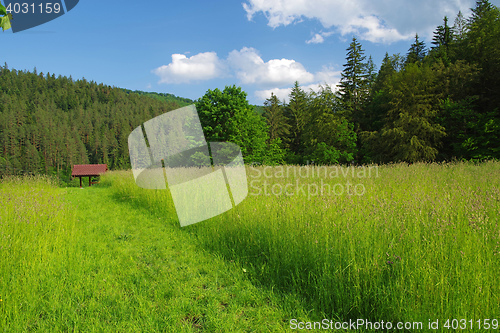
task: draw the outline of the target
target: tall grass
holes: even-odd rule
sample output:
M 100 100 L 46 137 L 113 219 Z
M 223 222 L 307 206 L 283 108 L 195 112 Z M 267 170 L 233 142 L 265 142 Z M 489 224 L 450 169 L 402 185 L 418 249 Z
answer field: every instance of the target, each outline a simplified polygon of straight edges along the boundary
M 98 186 L 82 189 L 75 188 L 59 189 L 49 178 L 33 177 L 4 179 L 0 183 L 0 332 L 200 332 L 248 332 L 285 331 L 283 318 L 290 318 L 289 312 L 285 312 L 272 293 L 256 288 L 246 279 L 241 268 L 199 248 L 191 235 L 183 232 L 174 224 L 175 216 L 168 206 L 159 206 L 159 211 L 171 214 L 157 218 L 155 210 L 133 209 L 134 205 L 143 208 L 145 204 L 158 201 L 160 193 L 135 191 L 132 180 L 126 177 L 126 173 L 114 173 Z M 286 306 L 297 311 L 294 300 Z M 114 176 L 112 188 L 109 182 Z M 305 318 L 303 311 L 299 318 Z
M 3 178 L 0 183 L 0 326 L 9 331 L 15 331 L 19 329 L 15 323 L 22 322 L 26 323 L 25 329 L 36 329 L 38 321 L 47 310 L 65 306 L 57 303 L 58 295 L 57 290 L 65 285 L 64 278 L 56 273 L 66 273 L 66 263 L 72 249 L 71 245 L 75 239 L 75 223 L 74 214 L 70 209 L 67 204 L 62 201 L 54 179 L 42 176 Z M 42 302 L 32 302 L 39 298 Z
M 367 168 L 330 167 L 326 173 L 317 167 L 248 167 L 249 194 L 246 200 L 232 210 L 209 220 L 186 227 L 184 231 L 194 235 L 204 247 L 240 264 L 255 283 L 288 294 L 299 295 L 311 305 L 313 317 L 320 318 L 420 321 L 427 323 L 428 319 L 466 318 L 471 319 L 496 318 L 500 310 L 500 226 L 500 162 L 487 162 L 479 165 L 464 163 L 440 164 L 401 164 L 373 167 L 369 177 Z M 131 173 L 111 173 L 102 180 L 111 183 L 116 195 L 128 198 L 139 206 L 146 207 L 164 216 L 171 216 L 176 212 L 167 192 L 139 189 L 134 185 Z

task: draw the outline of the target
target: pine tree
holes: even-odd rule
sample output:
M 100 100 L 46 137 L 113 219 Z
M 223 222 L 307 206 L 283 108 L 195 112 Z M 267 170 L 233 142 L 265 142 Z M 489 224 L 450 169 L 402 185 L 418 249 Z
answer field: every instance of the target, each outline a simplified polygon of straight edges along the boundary
M 476 151 L 476 156 L 481 159 L 493 157 L 500 158 L 500 152 L 500 101 L 500 77 L 498 74 L 500 71 L 500 11 L 497 6 L 492 6 L 490 2 L 486 0 L 476 1 L 476 7 L 471 9 L 473 14 L 468 21 L 468 29 L 465 40 L 463 44 L 464 54 L 464 58 L 472 64 L 476 64 L 480 68 L 479 83 L 475 86 L 476 94 L 480 97 L 477 103 L 476 112 L 481 115 L 475 127 L 475 134 L 477 138 L 470 146 Z
M 364 62 L 365 59 L 364 52 L 360 43 L 354 37 L 349 47 L 347 48 L 346 63 L 342 72 L 339 87 L 339 93 L 341 97 L 342 105 L 344 113 L 349 120 L 357 124 L 362 106 L 368 95 L 368 79 L 367 66 Z
M 450 56 L 451 52 L 451 48 L 453 41 L 453 30 L 448 24 L 448 19 L 445 15 L 443 22 L 443 25 L 438 26 L 435 31 L 433 37 L 431 50 L 429 53 L 434 61 L 440 60 L 447 66 L 451 63 Z
M 439 107 L 439 95 L 437 91 L 438 84 L 436 76 L 428 65 L 408 64 L 405 69 L 392 79 L 388 86 L 390 100 L 386 123 L 381 131 L 381 138 L 386 161 L 404 161 L 412 163 L 419 161 L 431 161 L 435 159 L 438 153 L 442 138 L 446 135 L 444 127 L 435 122 Z
M 471 17 L 469 18 L 468 23 L 471 25 L 479 21 L 487 15 L 493 8 L 489 0 L 477 0 L 476 3 L 475 7 L 471 9 L 472 13 Z
M 277 97 L 277 96 L 271 93 L 271 97 L 267 99 L 264 103 L 264 117 L 266 118 L 266 122 L 268 126 L 269 136 L 269 140 L 272 141 L 279 138 L 282 142 L 287 139 L 290 132 L 290 126 L 284 113 L 284 108 L 282 104 L 281 105 Z
M 380 68 L 372 87 L 371 91 L 373 96 L 377 92 L 383 89 L 385 82 L 391 75 L 397 71 L 397 66 L 396 62 L 399 55 L 393 55 L 392 57 L 386 52 Z
M 366 64 L 367 78 L 367 84 L 368 90 L 372 90 L 371 89 L 376 80 L 377 76 L 376 66 L 371 55 L 370 55 Z
M 308 97 L 297 81 L 296 81 L 289 95 L 289 102 L 286 106 L 285 111 L 285 115 L 287 118 L 290 125 L 289 146 L 291 152 L 298 155 L 302 153 L 304 148 L 303 143 L 303 138 L 302 138 L 307 121 L 308 103 Z
M 457 41 L 462 41 L 465 37 L 465 35 L 467 31 L 467 21 L 464 17 L 461 11 L 459 11 L 456 18 L 455 19 L 453 29 L 453 35 Z
M 426 47 L 424 42 L 420 40 L 418 34 L 416 34 L 414 43 L 411 45 L 408 51 L 406 59 L 405 64 L 406 65 L 417 62 L 421 62 L 424 58 L 426 54 Z
M 338 112 L 340 105 L 338 96 L 332 91 L 331 86 L 320 86 L 319 92 L 311 92 L 310 97 L 310 104 L 309 119 L 304 132 L 305 154 L 307 160 L 313 161 L 317 164 L 335 164 L 343 161 L 343 163 L 352 161 L 356 152 L 356 135 L 353 124 L 348 122 L 342 114 Z
M 448 19 L 445 15 L 443 22 L 444 20 L 444 25 L 439 25 L 434 33 L 432 44 L 435 45 L 431 48 L 434 49 L 442 47 L 448 48 L 448 47 L 451 42 L 453 38 L 453 33 L 452 29 L 448 26 Z

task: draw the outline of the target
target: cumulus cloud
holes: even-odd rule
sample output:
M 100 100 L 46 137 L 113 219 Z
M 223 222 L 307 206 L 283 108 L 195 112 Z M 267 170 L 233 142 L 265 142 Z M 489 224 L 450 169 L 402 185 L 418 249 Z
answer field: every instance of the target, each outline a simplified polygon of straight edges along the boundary
M 324 41 L 324 37 L 320 34 L 315 34 L 311 39 L 306 41 L 307 44 L 312 44 L 310 43 L 316 44 L 323 43 Z
M 268 25 L 274 28 L 300 22 L 303 18 L 316 19 L 326 28 L 335 27 L 341 35 L 356 34 L 362 39 L 377 42 L 387 43 L 410 38 L 417 32 L 424 36 L 430 36 L 437 25 L 441 24 L 445 15 L 451 18 L 455 17 L 460 9 L 465 14 L 474 4 L 474 0 L 387 0 L 383 1 L 363 0 L 263 0 L 246 0 L 243 6 L 250 21 L 256 13 L 263 13 L 268 21 Z M 322 42 L 326 36 L 317 33 L 309 42 Z
M 245 47 L 240 50 L 234 50 L 229 53 L 226 59 L 222 59 L 214 52 L 199 53 L 190 57 L 180 54 L 172 54 L 172 63 L 156 68 L 153 72 L 160 77 L 159 83 L 188 83 L 193 81 L 206 80 L 232 76 L 237 78 L 240 84 L 253 85 L 261 89 L 255 92 L 255 96 L 263 101 L 270 96 L 272 92 L 282 100 L 287 99 L 294 81 L 298 81 L 307 92 L 311 89 L 317 91 L 319 84 L 328 85 L 334 89 L 340 80 L 341 72 L 326 66 L 316 73 L 309 72 L 301 63 L 291 59 L 272 59 L 265 62 L 255 48 Z
M 319 33 L 316 33 L 311 39 L 306 41 L 307 44 L 319 44 L 324 42 L 325 38 L 333 34 L 333 32 L 323 32 Z
M 334 92 L 338 89 L 337 85 L 339 84 L 341 76 L 341 71 L 337 71 L 330 67 L 325 66 L 321 71 L 317 72 L 314 76 L 314 82 L 303 86 L 301 82 L 301 87 L 306 93 L 311 91 L 317 92 L 320 90 L 320 86 L 329 86 Z M 275 88 L 259 90 L 255 91 L 254 95 L 259 99 L 263 101 L 271 96 L 271 92 L 278 97 L 280 101 L 288 101 L 289 97 L 292 87 L 284 87 L 286 88 L 275 87 Z
M 256 49 L 245 47 L 240 50 L 235 50 L 231 51 L 226 59 L 220 59 L 215 52 L 209 52 L 201 53 L 188 57 L 182 54 L 173 54 L 171 63 L 154 69 L 153 72 L 160 77 L 159 83 L 188 83 L 194 81 L 206 80 L 228 76 L 236 76 L 241 84 L 253 84 L 263 86 L 279 86 L 291 84 L 296 81 L 307 83 L 312 82 L 315 78 L 314 74 L 308 72 L 302 64 L 292 59 L 272 59 L 266 62 L 261 57 Z
M 270 98 L 271 94 L 276 95 L 281 102 L 286 101 L 284 102 L 289 102 L 289 97 L 292 87 L 286 88 L 276 88 L 260 90 L 255 91 L 254 95 L 259 99 L 263 101 Z M 311 91 L 319 92 L 321 87 L 329 86 L 333 91 L 337 91 L 337 83 L 316 83 L 303 86 L 301 84 L 301 89 L 308 93 Z
M 229 65 L 235 70 L 237 78 L 244 84 L 271 85 L 279 85 L 289 84 L 296 81 L 308 83 L 314 80 L 314 75 L 308 72 L 301 63 L 295 61 L 290 59 L 272 59 L 265 62 L 254 48 L 243 47 L 240 51 L 235 50 L 230 53 L 227 60 Z
M 341 71 L 336 70 L 332 67 L 324 66 L 322 70 L 315 74 L 315 82 L 317 82 L 321 84 L 327 84 L 333 86 L 340 82 L 341 75 Z
M 194 81 L 208 80 L 219 77 L 224 76 L 225 72 L 225 67 L 222 61 L 220 60 L 215 52 L 205 52 L 189 57 L 182 54 L 171 54 L 172 61 L 169 65 L 164 65 L 153 70 L 153 72 L 160 77 L 159 83 L 188 83 Z
M 284 101 L 288 100 L 288 97 L 291 91 L 291 88 L 275 88 L 271 89 L 259 90 L 255 91 L 255 95 L 258 99 L 263 101 L 269 98 L 271 98 L 270 97 L 272 93 L 277 96 L 277 97 L 280 101 Z

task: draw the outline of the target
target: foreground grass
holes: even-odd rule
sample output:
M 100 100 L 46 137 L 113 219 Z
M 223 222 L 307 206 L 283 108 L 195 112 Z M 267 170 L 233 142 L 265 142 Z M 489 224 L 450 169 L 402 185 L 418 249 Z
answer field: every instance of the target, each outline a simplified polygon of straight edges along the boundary
M 392 165 L 380 167 L 369 176 L 366 169 L 337 168 L 332 168 L 315 176 L 310 172 L 314 167 L 276 168 L 248 168 L 250 191 L 248 198 L 233 210 L 211 219 L 182 229 L 199 240 L 205 249 L 241 264 L 255 284 L 306 300 L 313 309 L 311 316 L 315 319 L 327 318 L 422 322 L 425 329 L 430 321 L 440 320 L 440 331 L 448 331 L 443 325 L 447 319 L 464 319 L 468 320 L 499 319 L 500 307 L 500 162 L 490 162 L 479 165 L 459 163 L 442 165 L 436 164 Z M 117 196 L 126 197 L 132 202 L 164 216 L 173 215 L 172 200 L 164 191 L 149 191 L 135 187 L 131 173 L 110 173 L 105 180 L 113 184 L 112 189 Z M 476 322 L 468 331 L 480 331 Z M 327 194 L 317 191 L 322 188 L 331 192 Z M 297 184 L 307 186 L 298 189 Z
M 443 326 L 447 319 L 465 319 L 475 321 L 463 331 L 480 331 L 476 320 L 499 319 L 500 311 L 500 162 L 480 164 L 424 164 L 383 166 L 369 174 L 366 169 L 333 168 L 313 174 L 313 167 L 273 168 L 248 168 L 249 196 L 233 210 L 204 222 L 180 229 L 169 192 L 139 189 L 130 172 L 112 172 L 104 176 L 99 187 L 58 189 L 47 178 L 11 179 L 0 183 L 0 331 L 156 332 L 278 332 L 287 330 L 292 317 L 304 321 L 321 319 L 422 322 L 426 332 L 428 321 L 440 320 L 439 331 L 450 331 Z
M 306 318 L 299 304 L 290 297 L 284 302 L 273 294 L 251 284 L 242 268 L 235 263 L 227 262 L 197 247 L 192 236 L 180 230 L 174 218 L 176 214 L 158 217 L 155 213 L 136 206 L 137 202 L 120 195 L 105 186 L 81 189 L 58 189 L 45 178 L 5 179 L 0 186 L 0 331 L 9 332 L 37 331 L 44 332 L 74 331 L 79 332 L 284 332 L 291 314 Z

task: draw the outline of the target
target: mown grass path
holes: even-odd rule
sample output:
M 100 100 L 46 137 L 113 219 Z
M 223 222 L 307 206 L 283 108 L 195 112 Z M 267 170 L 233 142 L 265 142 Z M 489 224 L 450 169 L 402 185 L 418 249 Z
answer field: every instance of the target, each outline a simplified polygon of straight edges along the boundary
M 146 211 L 128 205 L 126 199 L 120 204 L 106 189 L 96 187 L 89 189 L 70 189 L 66 197 L 77 207 L 78 228 L 86 242 L 82 242 L 82 250 L 87 252 L 88 274 L 80 274 L 87 277 L 95 303 L 102 309 L 93 309 L 93 313 L 99 313 L 99 325 L 106 323 L 123 331 L 138 330 L 184 331 L 188 332 L 201 330 L 227 332 L 242 332 L 282 331 L 289 320 L 284 313 L 272 304 L 268 294 L 250 284 L 239 267 L 229 264 L 197 247 L 190 237 L 165 221 L 170 217 L 155 217 Z

